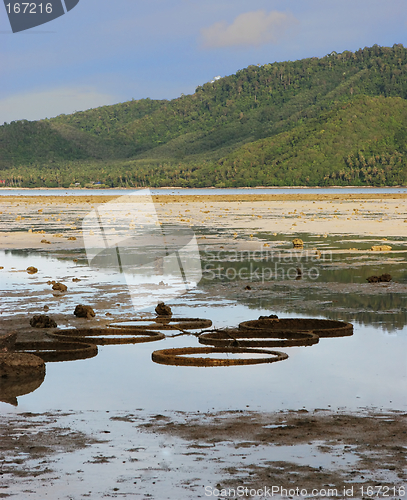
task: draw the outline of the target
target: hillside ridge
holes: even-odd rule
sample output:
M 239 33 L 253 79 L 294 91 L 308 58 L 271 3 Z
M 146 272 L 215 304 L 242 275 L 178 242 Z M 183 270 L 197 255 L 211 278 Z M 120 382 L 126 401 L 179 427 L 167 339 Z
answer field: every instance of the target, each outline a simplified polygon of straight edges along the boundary
M 375 46 L 354 52 L 332 53 L 322 58 L 313 58 L 247 67 L 233 74 L 197 87 L 195 93 L 170 100 L 139 99 L 33 122 L 22 120 L 0 126 L 0 179 L 6 180 L 6 185 L 29 187 L 68 187 L 76 184 L 139 187 L 144 186 L 223 187 L 269 185 L 398 185 L 407 183 L 406 144 L 407 50 L 399 44 L 390 48 Z

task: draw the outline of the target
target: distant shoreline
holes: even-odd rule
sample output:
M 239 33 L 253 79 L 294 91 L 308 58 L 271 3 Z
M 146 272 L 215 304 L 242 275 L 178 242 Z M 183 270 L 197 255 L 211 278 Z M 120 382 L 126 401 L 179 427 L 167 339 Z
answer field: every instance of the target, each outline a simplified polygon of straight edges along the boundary
M 343 186 L 335 185 L 333 186 L 271 186 L 239 187 L 219 188 L 210 186 L 201 188 L 197 187 L 182 187 L 178 186 L 156 187 L 117 187 L 111 188 L 107 187 L 99 188 L 88 188 L 84 187 L 80 188 L 46 187 L 36 187 L 32 188 L 20 187 L 0 187 L 0 194 L 2 190 L 19 190 L 30 191 L 34 190 L 49 191 L 81 191 L 96 192 L 102 190 L 107 190 L 111 191 L 120 190 L 128 190 L 130 191 L 148 189 L 156 191 L 163 190 L 202 190 L 215 189 L 224 191 L 240 189 L 245 190 L 256 189 L 285 190 L 302 189 L 306 190 L 313 189 L 364 189 L 406 189 L 407 187 L 402 185 L 390 186 L 353 186 L 355 185 Z

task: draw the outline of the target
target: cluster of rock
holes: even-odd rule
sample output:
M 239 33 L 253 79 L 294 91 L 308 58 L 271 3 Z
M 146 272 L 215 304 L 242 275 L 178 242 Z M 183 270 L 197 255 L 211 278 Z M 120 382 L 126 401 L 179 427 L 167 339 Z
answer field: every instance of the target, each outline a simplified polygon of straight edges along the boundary
M 367 278 L 367 281 L 370 283 L 386 282 L 390 282 L 392 280 L 392 276 L 390 274 L 386 273 L 383 274 L 379 276 L 373 275 Z
M 57 324 L 54 319 L 50 318 L 48 315 L 44 315 L 42 314 L 40 315 L 34 315 L 30 320 L 30 325 L 35 328 L 56 328 Z

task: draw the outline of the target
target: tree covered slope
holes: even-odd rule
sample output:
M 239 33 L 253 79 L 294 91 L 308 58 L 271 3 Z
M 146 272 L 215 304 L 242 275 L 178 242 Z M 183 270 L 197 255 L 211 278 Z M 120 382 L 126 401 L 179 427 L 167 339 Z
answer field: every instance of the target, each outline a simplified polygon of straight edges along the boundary
M 325 57 L 247 67 L 234 74 L 197 88 L 195 93 L 169 101 L 141 100 L 122 103 L 35 122 L 19 121 L 0 126 L 0 177 L 15 185 L 31 186 L 42 185 L 67 187 L 72 183 L 100 182 L 109 186 L 214 186 L 371 184 L 388 185 L 407 183 L 406 150 L 407 49 L 399 44 L 391 48 L 375 46 L 354 52 L 333 53 Z

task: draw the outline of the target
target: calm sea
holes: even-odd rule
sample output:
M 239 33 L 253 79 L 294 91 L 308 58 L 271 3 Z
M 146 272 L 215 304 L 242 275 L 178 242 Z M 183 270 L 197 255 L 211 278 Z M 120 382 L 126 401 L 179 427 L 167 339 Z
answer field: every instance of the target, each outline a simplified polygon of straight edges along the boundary
M 184 189 L 169 188 L 155 189 L 150 190 L 151 194 L 156 195 L 174 195 L 178 196 L 187 195 L 230 195 L 253 194 L 291 194 L 306 193 L 313 194 L 317 193 L 322 194 L 333 194 L 337 193 L 348 194 L 355 194 L 368 193 L 372 194 L 391 193 L 407 193 L 407 187 L 386 187 L 382 188 L 370 187 L 348 187 L 340 188 L 337 187 L 333 188 L 234 188 L 222 189 L 218 188 Z M 0 188 L 0 195 L 7 196 L 80 196 L 103 195 L 116 196 L 126 195 L 134 190 L 128 189 L 21 189 L 16 189 Z

